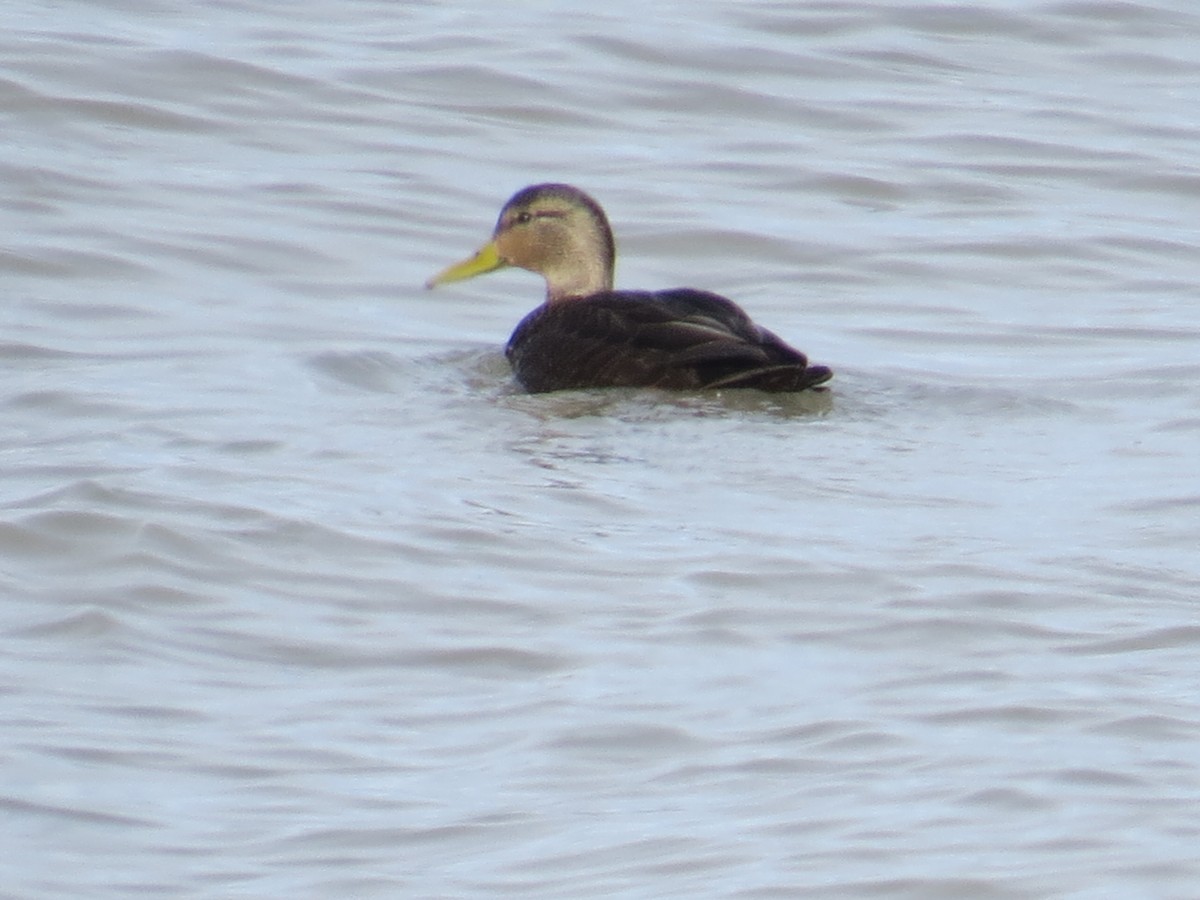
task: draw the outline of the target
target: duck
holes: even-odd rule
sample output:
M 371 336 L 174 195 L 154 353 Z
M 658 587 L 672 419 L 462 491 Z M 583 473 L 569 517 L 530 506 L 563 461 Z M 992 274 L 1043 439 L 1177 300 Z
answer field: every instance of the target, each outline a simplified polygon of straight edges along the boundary
M 512 266 L 540 274 L 545 281 L 545 301 L 521 320 L 506 345 L 505 354 L 519 383 L 530 393 L 612 387 L 688 390 L 753 389 L 772 392 L 820 391 L 833 374 L 827 366 L 809 364 L 806 355 L 756 323 L 738 304 L 718 294 L 687 287 L 654 291 L 613 289 L 617 246 L 604 208 L 585 192 L 569 184 L 543 183 L 522 188 L 503 205 L 490 240 L 474 255 L 443 270 L 425 284 L 429 288 L 467 279 Z

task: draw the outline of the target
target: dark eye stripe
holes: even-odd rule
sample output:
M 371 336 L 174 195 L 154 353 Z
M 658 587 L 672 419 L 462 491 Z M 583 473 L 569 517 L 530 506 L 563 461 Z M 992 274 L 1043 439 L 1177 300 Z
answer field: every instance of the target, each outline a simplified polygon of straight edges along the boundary
M 567 214 L 563 211 L 557 210 L 539 210 L 532 212 L 524 210 L 515 215 L 512 221 L 515 224 L 527 224 L 536 218 L 540 219 L 545 218 L 563 218 Z

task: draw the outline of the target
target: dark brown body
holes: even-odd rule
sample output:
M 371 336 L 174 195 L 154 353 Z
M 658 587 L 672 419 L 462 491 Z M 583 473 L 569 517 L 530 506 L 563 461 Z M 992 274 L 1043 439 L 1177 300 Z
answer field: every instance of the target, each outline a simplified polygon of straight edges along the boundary
M 805 355 L 755 323 L 734 302 L 715 294 L 687 288 L 657 292 L 612 291 L 540 306 L 523 319 L 510 338 L 506 353 L 518 380 L 532 393 L 565 389 L 614 386 L 678 389 L 755 388 L 768 391 L 799 391 L 822 384 L 833 375 L 826 366 L 809 366 Z

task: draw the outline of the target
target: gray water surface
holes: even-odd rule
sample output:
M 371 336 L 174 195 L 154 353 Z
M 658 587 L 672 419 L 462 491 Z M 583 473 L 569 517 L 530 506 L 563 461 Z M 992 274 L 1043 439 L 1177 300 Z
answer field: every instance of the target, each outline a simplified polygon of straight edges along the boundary
M 1200 881 L 1200 501 L 1200 303 L 1200 13 L 1191 2 L 817 3 L 403 4 L 316 0 L 292 4 L 32 4 L 8 12 L 0 43 L 0 359 L 6 387 L 0 397 L 0 892 L 10 897 L 627 897 L 1196 898 Z M 618 233 L 621 287 L 719 290 L 837 374 L 824 397 L 601 391 L 526 397 L 515 388 L 500 349 L 513 325 L 541 299 L 536 277 L 515 271 L 426 293 L 425 278 L 479 246 L 511 192 L 546 179 L 575 182 L 603 202 Z

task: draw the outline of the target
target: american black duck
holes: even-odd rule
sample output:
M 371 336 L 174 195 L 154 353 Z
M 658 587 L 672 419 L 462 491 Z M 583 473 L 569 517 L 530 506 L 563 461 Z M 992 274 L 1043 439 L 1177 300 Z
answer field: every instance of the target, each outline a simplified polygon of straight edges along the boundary
M 753 388 L 773 392 L 800 391 L 821 385 L 833 376 L 829 367 L 808 364 L 806 356 L 769 331 L 756 325 L 737 304 L 717 294 L 688 288 L 654 291 L 613 290 L 615 243 L 607 218 L 599 204 L 578 188 L 563 184 L 538 184 L 519 191 L 504 205 L 490 241 L 471 257 L 448 268 L 427 282 L 427 287 L 465 279 L 512 265 L 542 274 L 546 284 L 546 301 L 520 321 L 505 349 L 517 379 L 530 392 L 615 386 L 678 389 Z

